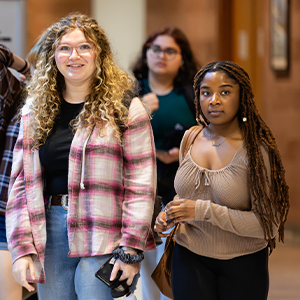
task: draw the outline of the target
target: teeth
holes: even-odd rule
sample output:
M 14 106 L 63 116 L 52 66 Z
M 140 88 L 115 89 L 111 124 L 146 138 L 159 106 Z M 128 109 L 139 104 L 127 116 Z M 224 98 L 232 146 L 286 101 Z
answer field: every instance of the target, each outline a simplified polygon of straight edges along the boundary
M 80 67 L 82 65 L 70 65 L 70 67 Z

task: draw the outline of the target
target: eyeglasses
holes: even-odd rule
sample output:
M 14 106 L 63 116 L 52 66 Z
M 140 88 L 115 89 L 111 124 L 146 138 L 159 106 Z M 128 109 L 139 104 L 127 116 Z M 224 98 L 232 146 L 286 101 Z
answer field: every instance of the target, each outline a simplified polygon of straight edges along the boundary
M 161 54 L 162 53 L 164 53 L 166 60 L 171 60 L 175 59 L 176 55 L 179 54 L 180 54 L 180 52 L 173 48 L 171 48 L 161 49 L 161 47 L 156 45 L 151 45 L 148 49 L 150 55 L 154 58 L 158 58 Z
M 77 54 L 80 56 L 91 53 L 93 51 L 93 47 L 91 44 L 87 43 L 81 43 L 74 47 L 69 46 L 71 45 L 63 44 L 59 44 L 56 49 L 57 53 L 61 56 L 71 56 L 73 49 L 76 49 Z

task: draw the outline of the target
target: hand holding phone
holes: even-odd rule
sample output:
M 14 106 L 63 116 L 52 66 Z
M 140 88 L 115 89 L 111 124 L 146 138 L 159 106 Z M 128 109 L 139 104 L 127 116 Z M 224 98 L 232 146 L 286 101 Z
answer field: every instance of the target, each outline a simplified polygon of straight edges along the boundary
M 95 276 L 107 285 L 108 287 L 113 288 L 114 288 L 120 285 L 119 277 L 120 279 L 122 272 L 123 271 L 119 270 L 116 277 L 113 281 L 110 281 L 110 276 L 116 260 L 114 257 L 114 255 L 112 255 L 100 268 L 96 273 Z

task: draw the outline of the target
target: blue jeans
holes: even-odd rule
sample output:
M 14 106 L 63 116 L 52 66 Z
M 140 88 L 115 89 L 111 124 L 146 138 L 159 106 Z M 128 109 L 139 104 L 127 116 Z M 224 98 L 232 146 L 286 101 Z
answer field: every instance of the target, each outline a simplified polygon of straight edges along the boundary
M 67 232 L 67 212 L 60 206 L 52 206 L 46 213 L 47 239 L 45 257 L 45 264 L 46 284 L 38 284 L 39 299 L 42 300 L 104 300 L 112 300 L 110 289 L 105 284 L 95 277 L 95 273 L 105 261 L 109 258 L 110 254 L 91 257 L 67 257 L 69 250 Z M 139 276 L 136 275 L 131 290 L 134 290 Z

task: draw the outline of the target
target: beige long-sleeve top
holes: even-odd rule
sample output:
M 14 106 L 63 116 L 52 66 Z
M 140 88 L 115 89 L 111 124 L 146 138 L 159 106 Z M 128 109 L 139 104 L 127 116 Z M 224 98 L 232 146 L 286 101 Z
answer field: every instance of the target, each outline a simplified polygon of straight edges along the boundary
M 197 165 L 193 160 L 190 154 L 190 148 L 184 159 L 180 156 L 180 165 L 175 180 L 175 188 L 179 198 L 191 199 L 196 201 L 195 216 L 195 221 L 191 221 L 181 224 L 175 238 L 177 243 L 187 248 L 194 253 L 208 257 L 219 259 L 228 259 L 256 252 L 266 247 L 267 243 L 261 223 L 259 214 L 257 213 L 253 204 L 253 197 L 250 190 L 250 180 L 248 168 L 248 161 L 246 148 L 244 142 L 242 142 L 235 154 L 230 164 L 219 170 L 210 170 Z M 267 170 L 268 177 L 270 178 L 270 164 L 267 149 L 261 145 L 261 149 Z M 278 228 L 274 223 L 273 228 L 274 237 L 278 233 Z

